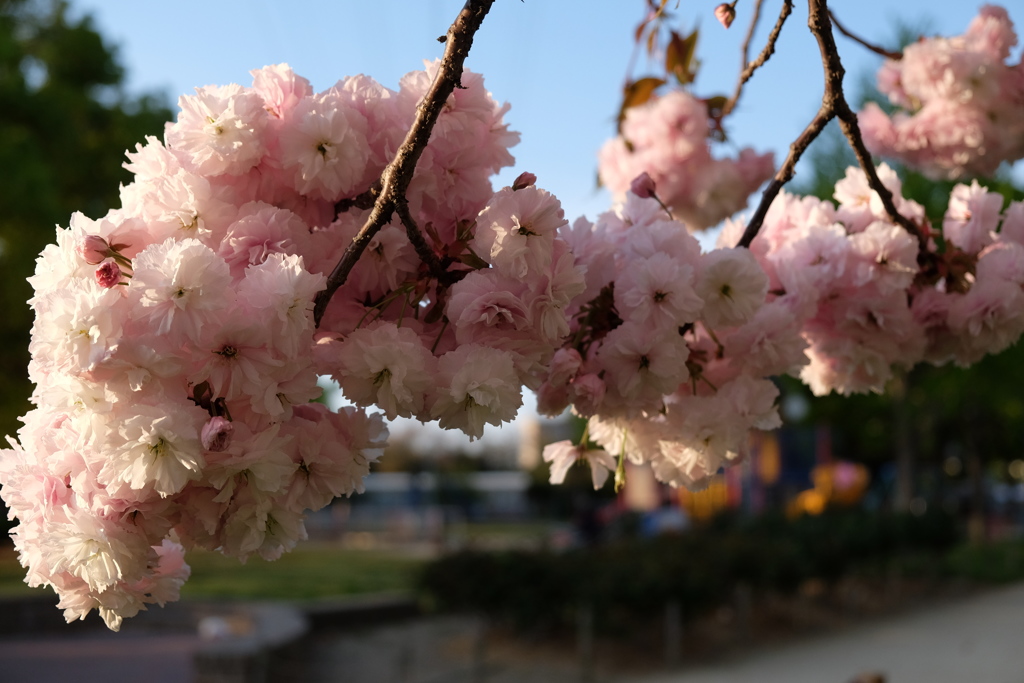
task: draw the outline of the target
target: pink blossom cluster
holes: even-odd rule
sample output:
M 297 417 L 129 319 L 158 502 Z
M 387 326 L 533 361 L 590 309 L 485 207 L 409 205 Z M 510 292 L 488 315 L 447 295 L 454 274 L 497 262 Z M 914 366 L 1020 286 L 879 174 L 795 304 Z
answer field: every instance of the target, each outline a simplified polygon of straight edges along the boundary
M 405 417 L 427 422 L 435 419 L 445 429 L 459 429 L 474 439 L 482 435 L 485 423 L 497 426 L 512 419 L 522 404 L 522 386 L 537 388 L 554 353 L 569 332 L 566 308 L 585 287 L 583 272 L 557 230 L 566 223 L 559 201 L 551 194 L 530 184 L 505 188 L 493 194 L 474 220 L 462 222 L 453 242 L 444 244 L 445 253 L 462 255 L 449 265 L 457 281 L 446 287 L 419 270 L 414 253 L 403 262 L 402 249 L 411 249 L 404 231 L 395 225 L 385 228 L 345 286 L 334 296 L 321 325 L 314 354 L 319 370 L 334 377 L 348 399 L 359 406 L 378 406 L 388 418 Z M 355 227 L 342 218 L 323 234 L 328 239 L 333 231 L 345 239 Z M 403 263 L 413 269 L 402 272 Z
M 858 115 L 865 142 L 872 153 L 898 160 L 922 171 L 932 178 L 956 179 L 976 175 L 992 175 L 1003 161 L 1012 162 L 1024 156 L 1024 64 L 1019 60 L 1014 65 L 1007 62 L 1017 39 L 1012 22 L 1003 7 L 984 5 L 963 35 L 950 38 L 923 38 L 905 49 L 899 61 L 887 60 L 878 73 L 878 87 L 899 110 L 890 117 L 872 102 Z
M 557 415 L 567 406 L 588 419 L 588 436 L 600 449 L 562 442 L 547 446 L 543 457 L 552 464 L 551 481 L 560 483 L 571 463 L 585 459 L 591 465 L 595 486 L 601 486 L 619 458 L 650 464 L 661 481 L 698 489 L 717 471 L 740 457 L 750 428 L 771 429 L 781 424 L 774 403 L 779 392 L 767 376 L 795 371 L 804 363 L 804 343 L 789 311 L 768 301 L 769 280 L 749 250 L 721 248 L 704 254 L 683 223 L 667 217 L 656 201 L 629 194 L 625 202 L 593 223 L 580 219 L 564 233 L 579 261 L 587 266 L 586 291 L 570 309 L 572 320 L 570 338 L 555 355 L 549 374 L 537 392 L 540 411 Z
M 1004 211 L 1002 196 L 975 183 L 954 188 L 942 227 L 943 247 L 941 253 L 921 206 L 900 196 L 901 182 L 884 164 L 877 173 L 895 197 L 897 209 L 929 235 L 923 250 L 919 240 L 891 221 L 860 168 L 850 168 L 835 189 L 835 203 L 782 193 L 773 204 L 750 250 L 721 247 L 704 254 L 682 224 L 668 218 L 655 201 L 634 196 L 592 224 L 582 218 L 564 233 L 579 261 L 587 267 L 587 290 L 569 310 L 573 317 L 569 339 L 554 356 L 549 376 L 537 391 L 540 410 L 554 415 L 568 407 L 588 420 L 587 435 L 579 445 L 563 440 L 544 449 L 554 483 L 562 481 L 572 463 L 588 462 L 597 488 L 623 460 L 650 464 L 658 479 L 677 487 L 702 488 L 712 475 L 742 459 L 749 429 L 774 429 L 780 422 L 774 403 L 778 393 L 769 377 L 785 374 L 800 377 L 816 394 L 882 392 L 897 365 L 908 368 L 919 362 L 970 364 L 1015 342 L 1024 332 L 1024 203 L 1012 202 Z M 735 244 L 746 225 L 728 220 L 719 244 Z
M 1024 314 L 1020 310 L 1024 254 L 1020 242 L 1024 227 L 1024 205 L 1014 202 L 1003 212 L 1003 197 L 976 184 L 955 187 L 942 226 L 945 248 L 938 254 L 936 241 L 929 237 L 923 256 L 918 239 L 890 221 L 877 194 L 870 189 L 862 169 L 850 168 L 834 190 L 838 207 L 827 201 L 781 193 L 769 210 L 762 229 L 751 249 L 770 281 L 771 305 L 787 309 L 806 343 L 809 361 L 799 373 L 815 394 L 882 392 L 897 365 L 908 369 L 919 362 L 972 364 L 986 354 L 1004 350 L 1024 332 Z M 884 185 L 893 193 L 899 211 L 932 235 L 922 206 L 901 197 L 901 180 L 884 164 L 877 170 Z M 735 239 L 745 227 L 734 222 L 722 234 L 725 241 Z
M 206 87 L 180 99 L 179 119 L 127 157 L 135 180 L 121 190 L 122 207 L 95 221 L 76 213 L 37 260 L 31 349 L 32 409 L 9 450 L 0 451 L 0 493 L 18 523 L 12 534 L 30 585 L 54 587 L 69 622 L 96 608 L 111 629 L 149 604 L 174 600 L 189 573 L 183 549 L 204 548 L 239 557 L 276 558 L 305 536 L 303 515 L 362 488 L 362 479 L 382 451 L 386 434 L 382 416 L 350 407 L 334 413 L 318 402 L 317 375 L 332 374 L 354 404 L 379 407 L 386 416 L 414 416 L 479 437 L 483 424 L 511 420 L 521 402 L 521 385 L 536 386 L 569 329 L 564 310 L 585 285 L 567 245 L 555 234 L 564 221 L 557 200 L 528 182 L 494 193 L 488 177 L 512 161 L 507 148 L 519 139 L 501 120 L 507 108 L 492 100 L 479 75 L 466 73 L 443 111 L 409 189 L 409 209 L 446 277 L 424 265 L 399 223 L 388 225 L 376 236 L 316 330 L 312 318 L 313 298 L 367 214 L 346 202 L 370 189 L 402 140 L 438 65 L 405 76 L 397 93 L 359 75 L 318 93 L 284 64 L 253 71 L 253 86 Z
M 751 148 L 741 149 L 737 158 L 712 158 L 709 140 L 711 130 L 706 102 L 685 91 L 675 90 L 644 104 L 627 109 L 619 136 L 605 143 L 599 154 L 599 180 L 621 201 L 634 179 L 646 172 L 655 181 L 660 199 L 692 230 L 701 230 L 715 225 L 746 207 L 748 196 L 774 174 L 773 153 L 758 154 Z

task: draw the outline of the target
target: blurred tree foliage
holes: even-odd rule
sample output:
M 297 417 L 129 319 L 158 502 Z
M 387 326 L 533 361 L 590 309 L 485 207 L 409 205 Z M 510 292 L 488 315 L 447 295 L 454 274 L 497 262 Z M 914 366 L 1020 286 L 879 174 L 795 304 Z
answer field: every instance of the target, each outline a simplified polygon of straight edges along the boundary
M 131 176 L 122 166 L 125 152 L 148 134 L 162 136 L 163 125 L 172 115 L 163 97 L 152 96 L 130 97 L 121 90 L 125 75 L 115 48 L 98 33 L 90 17 L 75 18 L 63 0 L 0 0 L 0 163 L 4 180 L 0 187 L 0 304 L 4 313 L 0 318 L 0 435 L 16 433 L 19 416 L 28 411 L 31 388 L 27 375 L 29 333 L 33 317 L 26 303 L 33 292 L 25 280 L 33 272 L 35 258 L 46 244 L 54 241 L 54 225 L 66 226 L 73 211 L 80 211 L 95 219 L 119 204 L 118 184 L 130 182 Z

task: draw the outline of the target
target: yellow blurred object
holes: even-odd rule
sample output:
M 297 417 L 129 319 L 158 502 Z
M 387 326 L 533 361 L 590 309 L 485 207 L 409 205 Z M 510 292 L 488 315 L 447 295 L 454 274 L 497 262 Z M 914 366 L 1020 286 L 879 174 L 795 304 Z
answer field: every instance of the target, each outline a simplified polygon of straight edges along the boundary
M 823 512 L 828 502 L 826 497 L 816 489 L 810 489 L 802 492 L 794 499 L 790 503 L 787 507 L 788 516 L 793 517 L 800 516 L 801 514 L 818 515 Z
M 815 488 L 825 493 L 831 503 L 843 505 L 851 505 L 860 501 L 867 489 L 870 479 L 867 468 L 860 464 L 840 461 L 824 465 L 816 466 L 812 472 L 812 479 L 815 484 Z
M 726 481 L 722 475 L 716 475 L 705 490 L 693 492 L 681 487 L 678 491 L 680 505 L 694 520 L 707 520 L 728 507 L 728 489 Z
M 777 482 L 781 474 L 781 454 L 777 436 L 774 432 L 756 432 L 757 436 L 756 462 L 758 475 L 763 485 L 770 486 Z
M 829 504 L 846 506 L 853 505 L 860 501 L 867 489 L 870 479 L 867 468 L 860 464 L 840 461 L 816 466 L 811 470 L 811 477 L 814 487 L 799 494 L 787 507 L 787 513 L 791 516 L 798 516 L 802 514 L 819 515 Z

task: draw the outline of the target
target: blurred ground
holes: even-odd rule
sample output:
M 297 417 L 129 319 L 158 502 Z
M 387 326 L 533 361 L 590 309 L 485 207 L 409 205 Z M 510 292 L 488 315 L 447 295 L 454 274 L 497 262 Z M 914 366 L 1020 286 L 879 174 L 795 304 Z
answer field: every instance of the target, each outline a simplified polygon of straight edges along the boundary
M 619 680 L 640 683 L 847 683 L 859 676 L 876 672 L 884 675 L 886 683 L 1019 683 L 1024 681 L 1024 584 L 984 592 L 976 596 L 853 627 L 840 633 L 809 639 L 770 649 L 754 650 L 733 661 L 640 678 L 625 677 Z
M 684 647 L 682 665 L 668 672 L 640 674 L 621 669 L 598 640 L 591 680 L 603 683 L 848 683 L 860 675 L 873 672 L 884 674 L 886 683 L 1024 683 L 1024 583 L 953 599 L 884 618 L 876 618 L 823 635 L 811 635 L 778 644 L 759 644 L 732 650 L 727 659 L 697 664 Z M 584 680 L 574 641 L 551 644 L 542 638 L 513 640 L 492 631 L 481 641 L 480 621 L 467 617 L 428 617 L 357 631 L 319 632 L 305 639 L 275 665 L 267 683 L 373 683 L 384 680 L 399 683 L 455 683 L 473 681 L 493 683 L 558 683 Z M 195 636 L 134 633 L 111 634 L 98 631 L 67 637 L 0 637 L 0 679 L 3 683 L 100 682 L 185 683 L 191 679 L 190 654 L 200 641 Z M 650 662 L 639 670 L 656 671 L 664 665 L 658 659 L 658 643 L 649 644 Z
M 867 674 L 883 674 L 885 683 L 1024 683 L 1024 583 L 953 598 L 939 596 L 933 605 L 923 602 L 901 613 L 789 637 L 755 637 L 750 645 L 713 654 L 684 648 L 681 665 L 666 672 L 657 638 L 635 646 L 632 658 L 621 655 L 636 639 L 623 637 L 625 648 L 609 647 L 605 639 L 598 639 L 589 672 L 585 674 L 574 638 L 553 642 L 542 636 L 513 638 L 492 629 L 481 642 L 479 621 L 463 617 L 439 617 L 398 624 L 361 633 L 323 633 L 309 640 L 295 653 L 286 674 L 273 680 L 315 683 L 393 681 L 408 683 L 456 683 L 474 681 L 493 683 L 560 683 L 590 680 L 596 683 L 850 683 Z
M 47 635 L 0 638 L 0 680 L 4 683 L 53 683 L 73 681 L 81 683 L 187 683 L 193 680 L 192 654 L 201 642 L 196 634 L 117 634 L 97 629 L 86 633 L 79 632 L 72 636 Z

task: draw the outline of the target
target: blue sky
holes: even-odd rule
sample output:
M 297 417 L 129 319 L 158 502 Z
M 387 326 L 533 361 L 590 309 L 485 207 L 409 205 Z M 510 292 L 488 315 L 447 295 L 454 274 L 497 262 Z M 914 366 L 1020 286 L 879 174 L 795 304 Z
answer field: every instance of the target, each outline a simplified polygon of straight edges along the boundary
M 395 89 L 401 76 L 442 54 L 438 41 L 462 6 L 461 0 L 380 0 L 368 1 L 282 0 L 178 0 L 170 4 L 141 0 L 71 0 L 73 13 L 92 13 L 102 34 L 119 47 L 120 59 L 127 69 L 129 93 L 164 91 L 171 99 L 205 84 L 251 83 L 249 70 L 286 61 L 320 91 L 346 75 L 364 73 Z M 596 190 L 596 151 L 614 131 L 614 117 L 631 52 L 633 29 L 643 15 L 643 0 L 498 0 L 482 26 L 466 66 L 485 75 L 487 86 L 498 100 L 513 104 L 507 119 L 523 140 L 513 151 L 518 163 L 496 180 L 500 187 L 525 169 L 538 174 L 539 184 L 559 196 L 570 220 L 583 213 L 592 218 L 609 207 L 609 196 Z M 806 5 L 798 0 L 771 61 L 750 83 L 726 128 L 732 141 L 716 154 L 731 154 L 743 146 L 776 151 L 777 162 L 817 110 L 821 96 L 821 67 L 816 44 L 806 28 Z M 965 29 L 981 3 L 943 0 L 833 0 L 833 8 L 845 26 L 877 42 L 894 47 L 898 24 L 922 28 L 928 34 L 959 34 Z M 679 0 L 676 12 L 680 31 L 700 27 L 698 55 L 703 65 L 693 91 L 700 96 L 731 93 L 739 70 L 740 48 L 753 0 L 738 0 L 736 24 L 726 32 L 712 16 L 718 0 Z M 837 38 L 851 86 L 876 70 L 882 59 L 841 37 Z M 753 51 L 756 55 L 775 20 L 782 0 L 767 0 Z
M 438 41 L 462 5 L 460 0 L 291 1 L 269 0 L 179 0 L 171 4 L 134 0 L 71 0 L 73 11 L 92 13 L 104 35 L 119 46 L 121 60 L 127 67 L 129 92 L 162 91 L 174 98 L 200 85 L 250 82 L 249 70 L 284 61 L 322 90 L 344 76 L 364 72 L 389 87 L 396 87 L 401 75 L 442 54 Z M 641 0 L 498 0 L 486 19 L 466 64 L 483 75 L 495 98 L 513 104 L 508 119 L 524 140 L 514 151 L 518 164 L 498 181 L 504 183 L 524 169 L 537 173 L 541 185 L 559 195 L 570 218 L 585 213 L 591 217 L 608 207 L 608 197 L 595 190 L 596 150 L 613 133 L 613 119 L 632 46 L 632 31 L 645 9 Z M 781 155 L 816 111 L 821 96 L 820 63 L 815 43 L 806 28 L 806 5 L 799 1 L 784 30 L 777 54 L 750 84 L 727 127 L 732 141 L 720 154 L 747 145 Z M 846 26 L 883 43 L 893 44 L 897 21 L 928 28 L 929 33 L 960 33 L 981 5 L 970 1 L 881 0 L 833 1 L 834 10 Z M 675 11 L 683 30 L 699 26 L 702 69 L 694 90 L 700 96 L 731 92 L 739 67 L 739 50 L 752 0 L 739 1 L 737 22 L 727 32 L 712 17 L 717 0 L 680 0 Z M 875 70 L 881 60 L 841 36 L 838 42 L 852 82 Z M 757 49 L 776 17 L 780 0 L 766 0 Z

